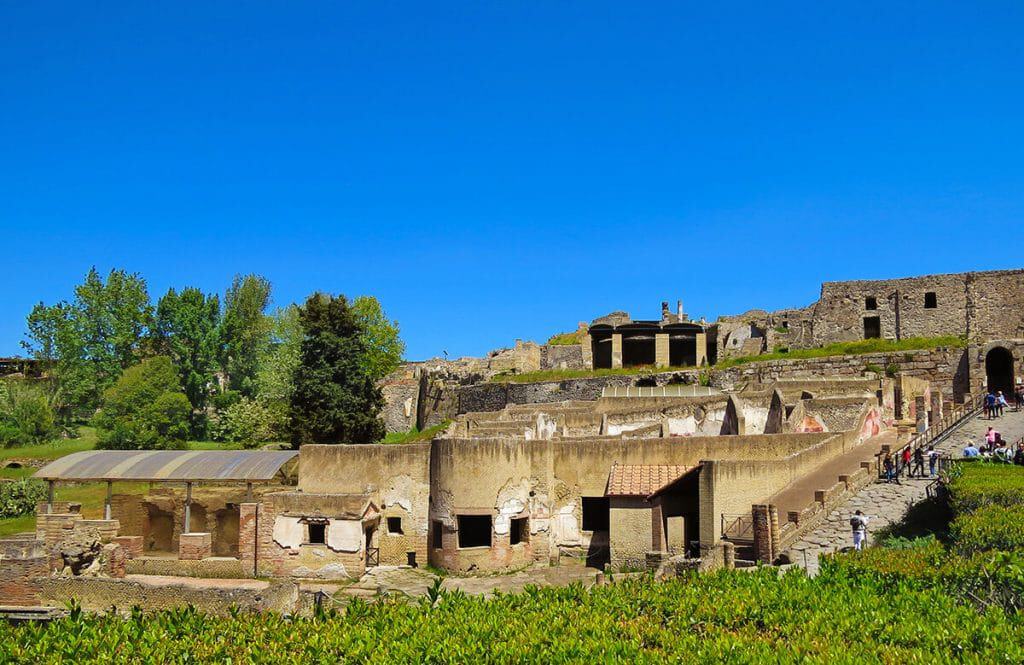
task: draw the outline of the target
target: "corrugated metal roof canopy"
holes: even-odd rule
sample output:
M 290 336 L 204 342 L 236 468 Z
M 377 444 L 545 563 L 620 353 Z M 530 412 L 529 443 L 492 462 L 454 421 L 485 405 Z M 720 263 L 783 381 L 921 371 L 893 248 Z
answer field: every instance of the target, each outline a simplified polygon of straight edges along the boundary
M 167 481 L 256 482 L 273 480 L 286 464 L 298 455 L 298 451 L 84 451 L 65 456 L 46 465 L 35 474 L 36 478 L 47 480 L 87 481 Z

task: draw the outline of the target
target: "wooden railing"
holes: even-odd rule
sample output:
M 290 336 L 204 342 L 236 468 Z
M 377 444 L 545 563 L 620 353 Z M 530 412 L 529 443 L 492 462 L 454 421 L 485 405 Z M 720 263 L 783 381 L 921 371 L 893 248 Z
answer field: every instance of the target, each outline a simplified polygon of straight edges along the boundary
M 753 520 L 752 513 L 735 515 L 721 514 L 721 538 L 725 540 L 734 541 L 753 542 L 754 538 Z
M 909 449 L 912 455 L 915 450 L 925 447 L 951 429 L 955 428 L 978 412 L 983 404 L 984 396 L 980 396 L 970 402 L 959 405 L 929 426 L 925 431 L 915 434 L 904 444 L 890 451 L 888 456 L 893 462 L 895 473 L 898 477 L 905 469 L 906 465 L 903 461 L 903 452 Z M 876 471 L 879 478 L 885 477 L 885 463 L 886 455 L 880 451 L 876 456 Z

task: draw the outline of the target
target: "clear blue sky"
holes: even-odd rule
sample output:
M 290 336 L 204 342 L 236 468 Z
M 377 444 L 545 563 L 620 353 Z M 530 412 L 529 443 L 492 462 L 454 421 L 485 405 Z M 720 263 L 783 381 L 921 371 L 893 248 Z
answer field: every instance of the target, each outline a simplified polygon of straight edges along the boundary
M 540 340 L 616 308 L 640 318 L 657 317 L 661 300 L 683 299 L 694 316 L 804 305 L 816 299 L 821 281 L 1024 266 L 1024 3 L 520 3 L 291 2 L 239 3 L 3 2 L 0 6 L 0 221 L 4 251 L 0 269 L 0 354 L 16 353 L 32 303 L 67 298 L 91 265 L 141 272 L 154 298 L 173 285 L 223 291 L 234 273 L 259 272 L 272 280 L 277 305 L 301 299 L 313 290 L 376 295 L 402 327 L 410 358 L 483 353 L 519 338 Z

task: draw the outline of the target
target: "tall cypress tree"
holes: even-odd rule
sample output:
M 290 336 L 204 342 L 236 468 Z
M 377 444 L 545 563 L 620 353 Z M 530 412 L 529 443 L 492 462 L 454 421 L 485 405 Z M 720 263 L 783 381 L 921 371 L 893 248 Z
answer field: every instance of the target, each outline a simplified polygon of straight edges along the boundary
M 360 320 L 345 297 L 314 293 L 299 310 L 303 333 L 299 363 L 294 376 L 294 388 L 290 402 L 291 440 L 295 447 L 305 443 L 373 443 L 384 437 L 385 429 L 379 415 L 383 407 L 383 396 L 367 370 L 367 349 Z

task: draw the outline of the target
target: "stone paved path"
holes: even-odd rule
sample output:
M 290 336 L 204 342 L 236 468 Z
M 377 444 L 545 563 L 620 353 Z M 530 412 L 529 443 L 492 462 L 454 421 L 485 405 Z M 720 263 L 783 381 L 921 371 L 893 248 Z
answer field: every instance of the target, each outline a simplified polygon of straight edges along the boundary
M 790 547 L 788 553 L 792 563 L 807 569 L 808 573 L 814 575 L 818 570 L 818 559 L 820 554 L 833 552 L 852 545 L 852 534 L 849 524 L 849 520 L 854 511 L 859 509 L 870 518 L 867 544 L 871 545 L 871 534 L 876 533 L 882 528 L 900 521 L 909 508 L 926 497 L 926 488 L 931 479 L 910 479 L 903 477 L 899 485 L 881 482 L 866 486 L 842 506 L 829 514 L 820 526 Z M 1008 410 L 1003 417 L 990 420 L 981 416 L 972 419 L 962 425 L 936 447 L 942 454 L 959 457 L 968 440 L 981 444 L 990 425 L 1002 434 L 1004 439 L 1012 444 L 1024 436 L 1024 411 L 1017 413 Z

